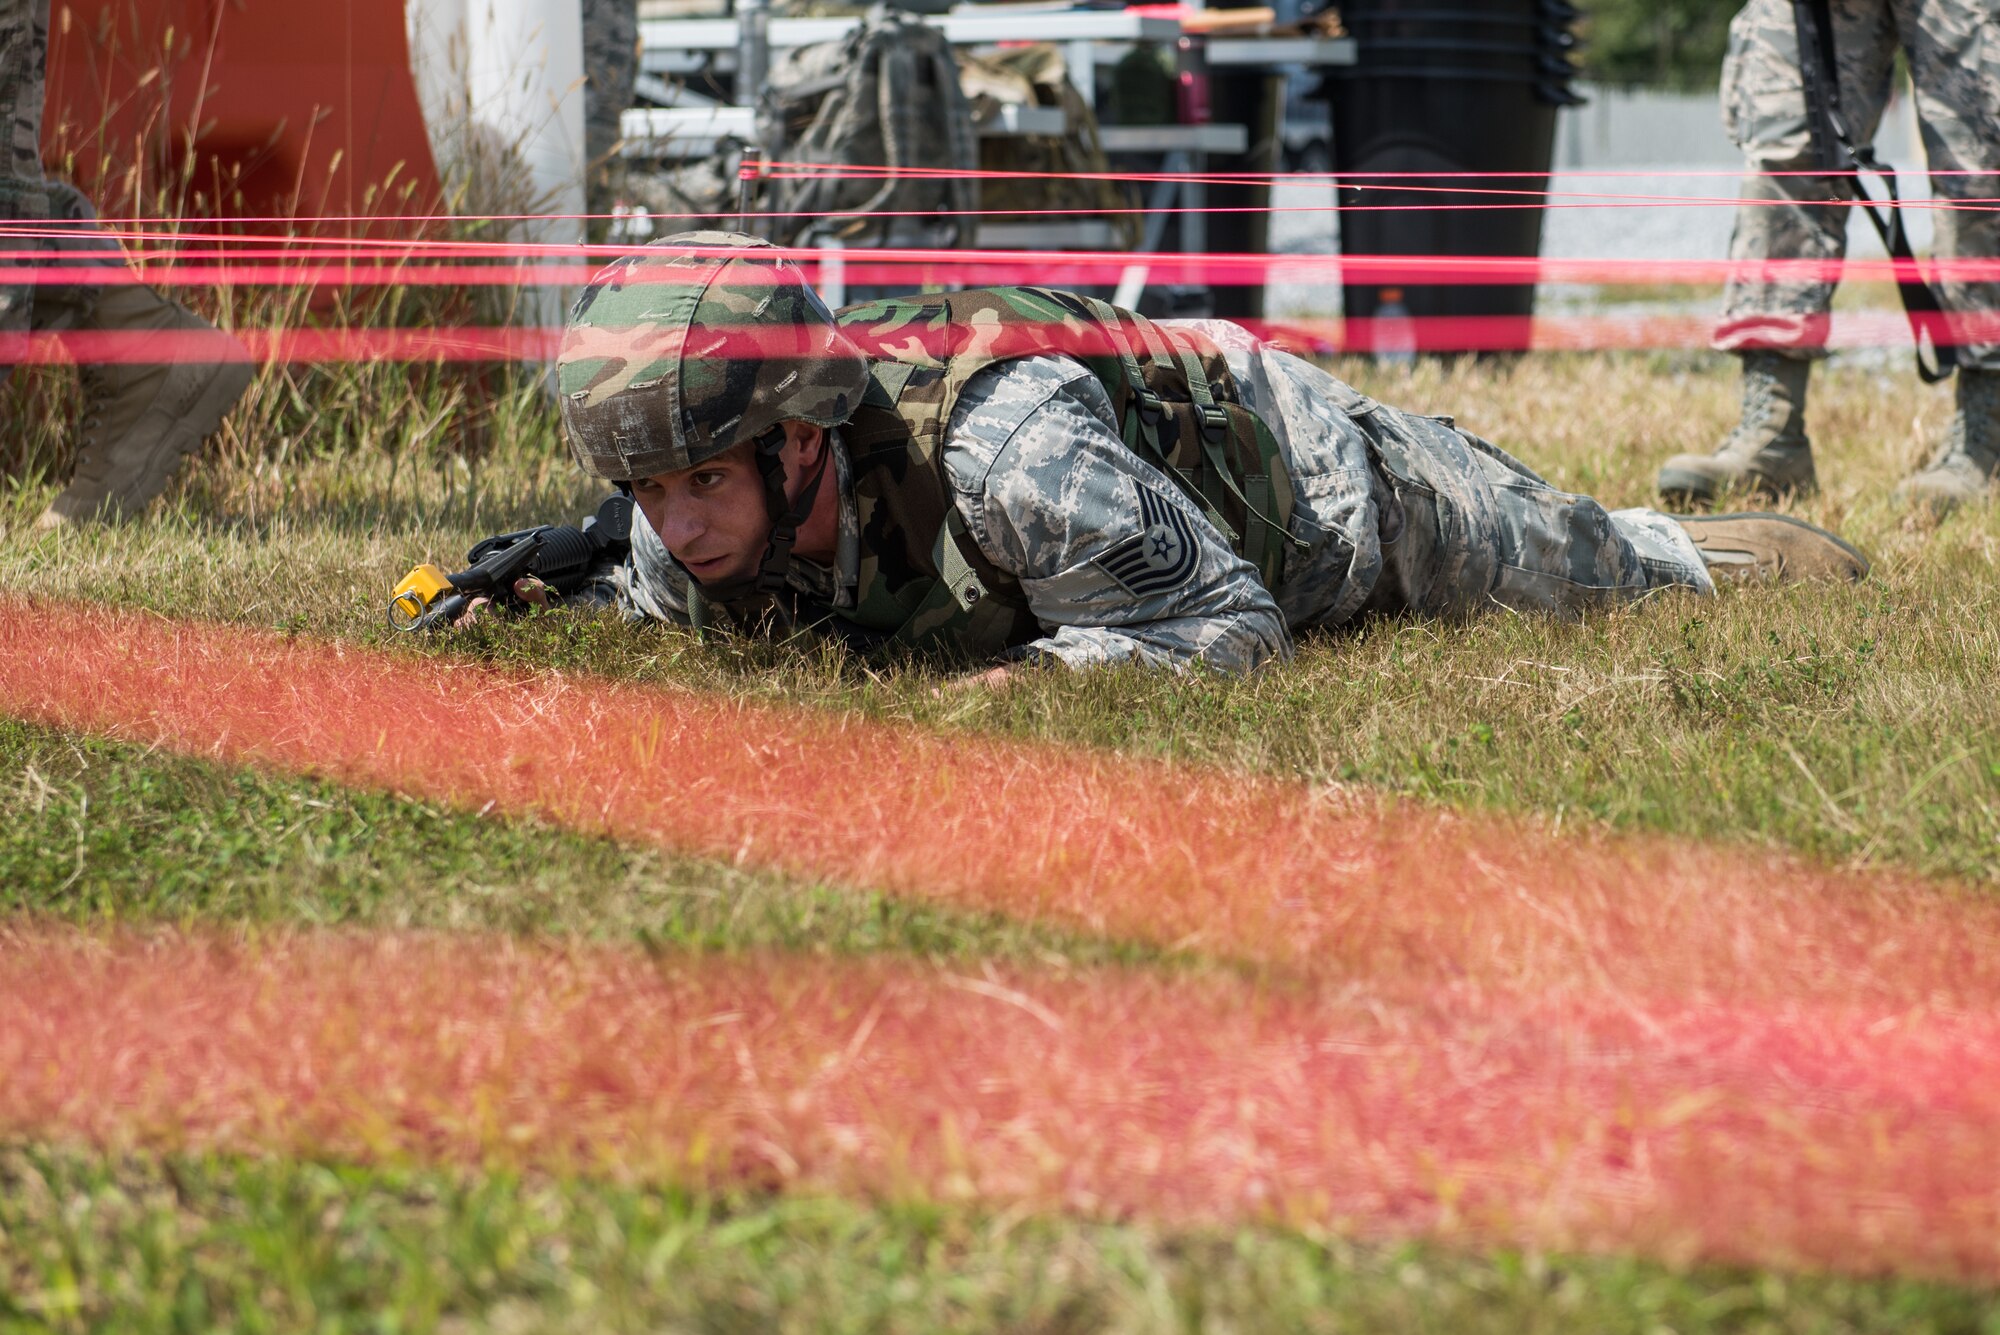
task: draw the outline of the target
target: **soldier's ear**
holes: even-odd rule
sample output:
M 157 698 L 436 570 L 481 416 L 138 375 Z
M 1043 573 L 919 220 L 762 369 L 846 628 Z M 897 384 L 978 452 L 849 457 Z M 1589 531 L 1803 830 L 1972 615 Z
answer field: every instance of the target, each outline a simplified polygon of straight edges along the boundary
M 812 423 L 796 420 L 788 420 L 783 425 L 800 467 L 809 469 L 817 464 L 822 452 L 827 448 L 827 434 L 824 428 Z

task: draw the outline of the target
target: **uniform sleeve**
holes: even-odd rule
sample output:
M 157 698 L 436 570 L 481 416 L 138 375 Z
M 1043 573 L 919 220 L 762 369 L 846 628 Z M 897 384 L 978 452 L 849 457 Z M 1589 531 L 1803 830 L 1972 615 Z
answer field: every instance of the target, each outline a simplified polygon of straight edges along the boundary
M 1074 668 L 1130 661 L 1180 667 L 1197 662 L 1240 673 L 1292 652 L 1282 616 L 1260 580 L 1179 488 L 1122 444 L 1104 388 L 1079 362 L 1047 355 L 1004 363 L 975 375 L 962 392 L 946 434 L 945 461 L 959 512 L 986 559 L 1020 579 L 1032 611 L 1047 633 L 1020 651 L 1023 657 L 1051 656 Z

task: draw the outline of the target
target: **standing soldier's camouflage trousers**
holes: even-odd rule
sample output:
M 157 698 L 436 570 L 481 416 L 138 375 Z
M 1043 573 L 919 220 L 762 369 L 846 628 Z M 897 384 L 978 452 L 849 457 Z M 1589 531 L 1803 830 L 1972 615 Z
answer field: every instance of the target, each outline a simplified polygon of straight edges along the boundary
M 46 211 L 46 204 L 38 199 L 42 177 L 39 143 L 46 55 L 46 0 L 0 0 L 0 113 L 6 117 L 6 158 L 0 164 L 0 189 L 6 190 L 5 201 L 16 209 L 39 208 L 34 217 Z
M 43 529 L 137 510 L 157 495 L 248 386 L 252 375 L 245 359 L 206 363 L 187 356 L 185 339 L 207 337 L 209 347 L 222 350 L 209 323 L 136 281 L 94 283 L 5 282 L 6 271 L 81 264 L 124 268 L 119 243 L 100 229 L 89 201 L 72 186 L 45 178 L 40 153 L 48 42 L 48 0 L 0 0 L 0 113 L 6 116 L 6 157 L 0 177 L 0 245 L 17 255 L 0 263 L 0 376 L 10 371 L 25 335 L 80 329 L 129 337 L 159 359 L 80 367 L 85 403 L 72 479 L 37 522 Z
M 621 138 L 620 117 L 635 101 L 635 85 L 639 69 L 637 0 L 584 0 L 581 7 L 585 74 L 586 155 L 590 165 L 587 194 L 589 212 L 600 215 L 609 213 L 615 203 L 623 176 L 616 153 Z
M 1887 99 L 1897 47 L 1906 53 L 1934 194 L 1938 259 L 2000 258 L 2000 213 L 1974 201 L 2000 194 L 2000 19 L 1995 0 L 1829 0 L 1842 118 L 1860 145 L 1873 141 Z M 1732 259 L 1753 267 L 1766 260 L 1814 260 L 1834 264 L 1844 257 L 1854 183 L 1827 175 L 1812 146 L 1793 0 L 1751 0 L 1732 22 L 1722 84 L 1724 124 L 1750 163 L 1731 246 Z M 1742 419 L 1712 454 L 1678 454 L 1665 461 L 1657 478 L 1661 494 L 1678 503 L 1712 503 L 1732 488 L 1773 495 L 1811 493 L 1819 482 L 1805 419 L 1810 360 L 1824 351 L 1834 284 L 1825 278 L 1771 278 L 1755 269 L 1729 283 L 1714 345 L 1741 355 L 1744 369 Z M 2000 342 L 1991 329 L 2000 307 L 2000 283 L 1952 278 L 1937 285 L 1947 314 L 1970 326 L 1959 331 L 1956 413 L 1928 463 L 1898 486 L 1899 497 L 1941 510 L 1987 495 L 2000 473 Z
M 1906 54 L 1934 195 L 1942 202 L 2000 196 L 2000 12 L 1994 0 L 1831 0 L 1842 114 L 1861 144 L 1873 140 L 1889 93 L 1897 46 Z M 1807 120 L 1792 0 L 1751 0 L 1732 22 L 1721 90 L 1725 126 L 1755 173 L 1745 179 L 1730 252 L 1734 260 L 1799 259 L 1838 260 L 1845 254 L 1850 205 L 1838 202 L 1828 177 L 1770 174 L 1817 171 Z M 1732 280 L 1715 338 L 1717 348 L 1733 351 L 1767 349 L 1795 356 L 1816 356 L 1825 342 L 1833 282 L 1788 280 L 1773 282 Z M 1936 255 L 1940 258 L 2000 258 L 2000 211 L 1975 206 L 1936 210 Z M 1940 291 L 1948 311 L 2000 312 L 2000 283 L 1946 281 Z M 1987 339 L 1960 348 L 1961 365 L 2000 370 L 2000 343 Z
M 47 47 L 48 0 L 0 0 L 0 114 L 6 122 L 6 155 L 0 165 L 0 247 L 19 254 L 0 262 L 0 339 L 34 330 L 76 329 L 87 321 L 95 305 L 97 287 L 5 282 L 6 269 L 33 269 L 48 255 L 95 255 L 104 263 L 123 265 L 122 255 L 116 243 L 96 229 L 94 208 L 76 188 L 44 177 L 40 155 Z M 0 341 L 0 379 L 11 369 L 9 352 Z M 41 224 L 35 236 L 18 235 L 12 224 Z M 68 235 L 48 236 L 52 224 L 62 224 Z

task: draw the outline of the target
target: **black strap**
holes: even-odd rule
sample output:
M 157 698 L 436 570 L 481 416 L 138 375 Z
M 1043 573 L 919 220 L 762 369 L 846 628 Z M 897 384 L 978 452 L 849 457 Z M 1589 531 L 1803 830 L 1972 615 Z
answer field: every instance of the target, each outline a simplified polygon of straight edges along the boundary
M 1822 170 L 1847 182 L 1896 266 L 1897 287 L 1916 341 L 1915 355 L 1920 377 L 1928 384 L 1948 379 L 1958 364 L 1946 316 L 1936 292 L 1922 279 L 1904 227 L 1896 173 L 1876 158 L 1870 145 L 1857 146 L 1843 116 L 1830 0 L 1793 0 L 1809 129 L 1815 156 Z M 1861 183 L 1860 174 L 1865 171 L 1881 177 L 1887 196 L 1887 216 Z
M 774 524 L 754 581 L 757 591 L 771 598 L 782 618 L 786 616 L 785 600 L 789 590 L 788 578 L 799 527 L 810 516 L 831 455 L 831 441 L 823 435 L 821 452 L 815 469 L 805 481 L 796 500 L 787 505 L 784 493 L 785 475 L 780 453 L 786 440 L 781 423 L 768 430 L 756 443 L 757 458 L 766 488 L 767 509 Z

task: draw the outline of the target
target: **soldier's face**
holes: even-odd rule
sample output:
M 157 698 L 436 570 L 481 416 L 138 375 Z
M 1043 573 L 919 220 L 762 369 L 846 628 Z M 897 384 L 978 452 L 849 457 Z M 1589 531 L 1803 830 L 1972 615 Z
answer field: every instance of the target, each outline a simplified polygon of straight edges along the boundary
M 752 576 L 769 539 L 771 527 L 761 474 L 749 442 L 692 468 L 632 481 L 633 498 L 665 547 L 695 580 L 707 586 Z M 787 422 L 787 442 L 781 458 L 787 470 L 788 494 L 796 495 L 801 476 L 801 434 L 810 433 L 812 447 L 818 447 L 818 428 Z M 803 542 L 796 550 L 811 557 Z

